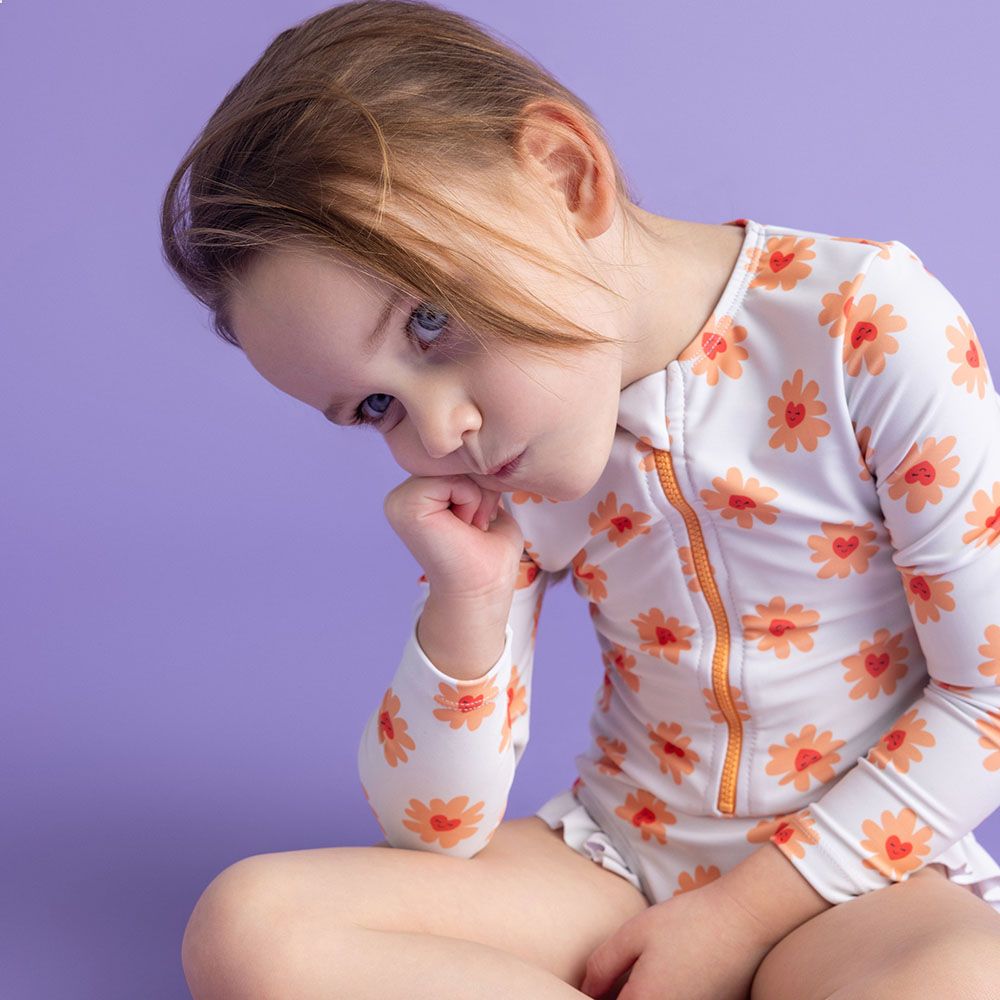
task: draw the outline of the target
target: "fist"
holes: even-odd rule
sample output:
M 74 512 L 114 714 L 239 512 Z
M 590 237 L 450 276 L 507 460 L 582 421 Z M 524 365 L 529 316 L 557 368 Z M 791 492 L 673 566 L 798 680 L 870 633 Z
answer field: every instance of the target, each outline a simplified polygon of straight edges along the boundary
M 479 598 L 514 593 L 524 541 L 520 527 L 504 506 L 500 492 L 482 487 L 469 476 L 459 474 L 439 477 L 410 477 L 387 493 L 383 507 L 386 518 L 422 568 L 434 593 L 440 597 L 462 597 Z

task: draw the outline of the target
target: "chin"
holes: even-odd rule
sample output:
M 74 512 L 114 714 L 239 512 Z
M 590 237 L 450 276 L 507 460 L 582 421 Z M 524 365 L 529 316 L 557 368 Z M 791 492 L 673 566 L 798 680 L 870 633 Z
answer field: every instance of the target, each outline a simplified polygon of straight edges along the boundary
M 561 477 L 549 486 L 543 486 L 535 490 L 550 500 L 562 502 L 569 502 L 578 500 L 586 496 L 599 481 L 604 469 L 604 464 L 597 471 L 578 466 L 574 470 L 573 478 Z

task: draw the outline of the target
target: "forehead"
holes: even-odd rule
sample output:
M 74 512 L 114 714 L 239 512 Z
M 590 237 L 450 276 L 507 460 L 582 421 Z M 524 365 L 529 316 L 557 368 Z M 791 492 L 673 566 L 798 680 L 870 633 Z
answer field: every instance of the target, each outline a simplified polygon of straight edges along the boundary
M 229 307 L 229 319 L 250 364 L 267 380 L 285 392 L 322 409 L 333 381 L 351 380 L 351 372 L 365 364 L 365 347 L 380 318 L 389 319 L 392 307 L 397 305 L 394 286 L 330 255 L 298 250 L 291 252 L 281 251 L 269 252 L 253 262 L 233 292 Z
M 361 314 L 383 296 L 388 283 L 336 255 L 302 248 L 288 249 L 282 248 L 261 253 L 250 264 L 234 288 L 230 303 L 230 317 L 239 335 L 245 328 L 252 338 L 266 322 L 291 326 L 292 322 L 313 319 L 319 311 L 335 310 L 339 314 Z

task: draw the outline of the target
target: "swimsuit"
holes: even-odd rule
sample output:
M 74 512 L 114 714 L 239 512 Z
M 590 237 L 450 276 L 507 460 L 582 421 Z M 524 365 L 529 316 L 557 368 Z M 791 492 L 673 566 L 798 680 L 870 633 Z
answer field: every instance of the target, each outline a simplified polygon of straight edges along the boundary
M 745 234 L 738 262 L 702 331 L 666 366 L 621 390 L 616 433 L 607 465 L 593 489 L 575 501 L 556 501 L 516 488 L 502 497 L 524 534 L 524 553 L 500 659 L 478 679 L 459 681 L 438 670 L 418 645 L 415 625 L 430 589 L 423 576 L 399 667 L 360 738 L 358 765 L 364 793 L 390 845 L 471 857 L 484 847 L 503 819 L 514 771 L 527 742 L 535 634 L 545 588 L 563 571 L 588 605 L 604 669 L 590 721 L 591 744 L 575 757 L 577 779 L 536 811 L 572 847 L 629 880 L 653 903 L 705 884 L 771 841 L 824 899 L 836 904 L 906 878 L 931 862 L 1000 911 L 1000 867 L 971 833 L 1000 803 L 1000 402 L 984 352 L 961 305 L 906 244 L 837 236 L 737 219 Z

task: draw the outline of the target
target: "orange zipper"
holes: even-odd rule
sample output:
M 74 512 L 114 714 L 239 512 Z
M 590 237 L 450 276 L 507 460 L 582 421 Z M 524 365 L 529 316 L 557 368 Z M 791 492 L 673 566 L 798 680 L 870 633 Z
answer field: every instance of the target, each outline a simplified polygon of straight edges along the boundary
M 681 513 L 686 525 L 697 578 L 709 604 L 715 624 L 717 639 L 712 662 L 712 680 L 714 694 L 728 725 L 728 741 L 717 802 L 718 811 L 732 815 L 735 811 L 735 791 L 742 740 L 742 726 L 728 682 L 728 666 L 730 643 L 728 619 L 710 566 L 707 549 L 698 518 L 681 493 L 675 476 L 670 452 L 654 448 L 653 453 L 660 482 L 669 501 Z

